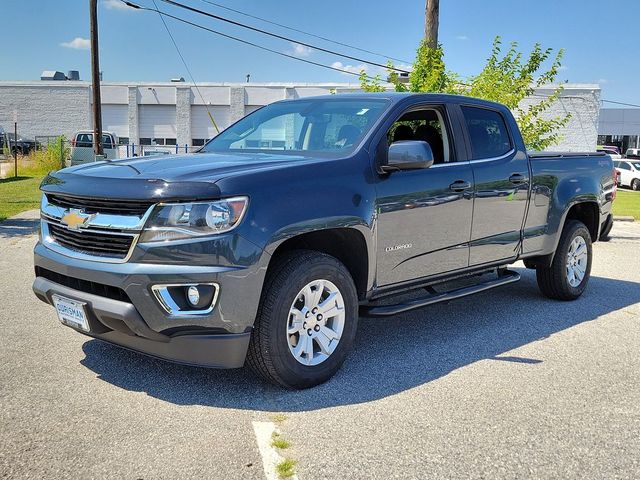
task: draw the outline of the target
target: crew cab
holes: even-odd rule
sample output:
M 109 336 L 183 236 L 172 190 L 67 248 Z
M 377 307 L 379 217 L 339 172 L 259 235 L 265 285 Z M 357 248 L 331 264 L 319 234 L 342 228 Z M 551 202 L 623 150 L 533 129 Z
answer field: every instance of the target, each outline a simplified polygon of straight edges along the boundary
M 105 161 L 68 168 L 49 175 L 43 182 L 41 237 L 35 248 L 35 295 L 56 308 L 59 320 L 82 334 L 167 360 L 206 367 L 233 368 L 247 364 L 266 379 L 289 388 L 307 388 L 326 381 L 337 371 L 351 349 L 360 315 L 383 317 L 480 292 L 517 281 L 521 275 L 507 267 L 519 260 L 536 272 L 541 294 L 556 300 L 576 300 L 589 284 L 593 244 L 610 223 L 615 184 L 612 160 L 603 153 L 527 153 L 514 118 L 506 106 L 472 98 L 434 94 L 379 93 L 334 95 L 278 102 L 259 109 L 222 132 L 195 154 Z

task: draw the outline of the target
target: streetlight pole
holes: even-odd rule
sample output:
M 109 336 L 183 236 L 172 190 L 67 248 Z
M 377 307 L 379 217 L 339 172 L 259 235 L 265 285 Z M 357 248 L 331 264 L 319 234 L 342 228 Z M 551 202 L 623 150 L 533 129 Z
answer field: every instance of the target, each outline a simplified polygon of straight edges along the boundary
M 97 5 L 97 0 L 89 0 L 90 16 L 91 57 L 92 83 L 92 92 L 93 102 L 92 106 L 93 114 L 93 146 L 95 155 L 103 155 L 102 130 L 101 107 L 100 80 L 98 34 Z

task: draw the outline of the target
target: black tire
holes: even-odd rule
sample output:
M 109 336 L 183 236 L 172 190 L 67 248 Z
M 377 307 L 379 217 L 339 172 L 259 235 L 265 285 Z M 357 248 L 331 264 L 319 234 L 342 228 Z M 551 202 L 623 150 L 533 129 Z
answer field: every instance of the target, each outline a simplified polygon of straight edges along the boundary
M 608 242 L 610 239 L 609 235 L 613 226 L 613 216 L 609 215 L 606 220 L 601 232 L 600 231 L 599 241 Z
M 304 250 L 296 250 L 274 260 L 275 264 L 269 268 L 247 356 L 247 363 L 252 370 L 268 381 L 288 388 L 301 389 L 312 387 L 324 382 L 333 376 L 340 367 L 351 349 L 356 334 L 358 317 L 358 303 L 357 292 L 352 278 L 343 264 L 333 257 L 319 252 Z M 290 351 L 286 331 L 291 306 L 303 287 L 314 280 L 319 279 L 329 280 L 338 288 L 344 300 L 345 314 L 344 329 L 335 350 L 323 362 L 313 366 L 304 365 L 296 360 Z
M 638 179 L 634 179 L 631 183 L 631 189 L 635 191 L 639 191 L 640 189 L 640 180 Z
M 557 248 L 552 263 L 550 267 L 539 267 L 536 269 L 537 283 L 542 293 L 549 298 L 560 300 L 575 300 L 584 292 L 589 280 L 592 261 L 592 245 L 590 233 L 587 228 L 582 222 L 575 220 L 569 220 L 565 225 Z M 585 274 L 581 282 L 575 287 L 570 284 L 567 278 L 567 266 L 569 249 L 572 243 L 577 236 L 581 236 L 585 241 L 587 249 L 587 265 L 585 270 Z

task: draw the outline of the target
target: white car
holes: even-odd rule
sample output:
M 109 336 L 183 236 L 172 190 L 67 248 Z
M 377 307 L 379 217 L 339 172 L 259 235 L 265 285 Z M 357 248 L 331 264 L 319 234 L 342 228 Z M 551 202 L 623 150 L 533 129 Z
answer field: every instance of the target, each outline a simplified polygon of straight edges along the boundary
M 93 131 L 86 130 L 77 132 L 72 140 L 71 163 L 73 165 L 96 161 L 93 150 Z M 118 158 L 118 143 L 117 138 L 113 133 L 107 132 L 103 132 L 103 149 L 105 158 L 109 160 Z
M 599 152 L 603 152 L 609 155 L 612 159 L 613 160 L 621 159 L 622 157 L 618 151 L 614 148 L 612 148 L 607 146 L 603 146 L 601 147 L 597 147 L 597 151 Z
M 627 186 L 636 191 L 640 191 L 640 159 L 627 159 L 625 160 L 618 160 L 614 161 L 614 167 L 619 173 L 619 178 L 620 186 Z
M 636 159 L 640 159 L 640 148 L 630 148 L 626 150 L 625 155 L 626 158 Z

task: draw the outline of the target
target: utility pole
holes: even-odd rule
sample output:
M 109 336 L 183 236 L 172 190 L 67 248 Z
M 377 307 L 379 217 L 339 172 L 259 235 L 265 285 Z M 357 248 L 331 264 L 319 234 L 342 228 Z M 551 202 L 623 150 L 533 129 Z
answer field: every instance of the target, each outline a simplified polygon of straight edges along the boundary
M 425 11 L 425 38 L 428 48 L 437 48 L 438 44 L 439 13 L 439 0 L 426 0 Z
M 100 79 L 99 54 L 98 35 L 97 0 L 89 0 L 90 16 L 91 55 L 93 110 L 93 146 L 95 155 L 103 155 L 102 131 L 101 108 Z

